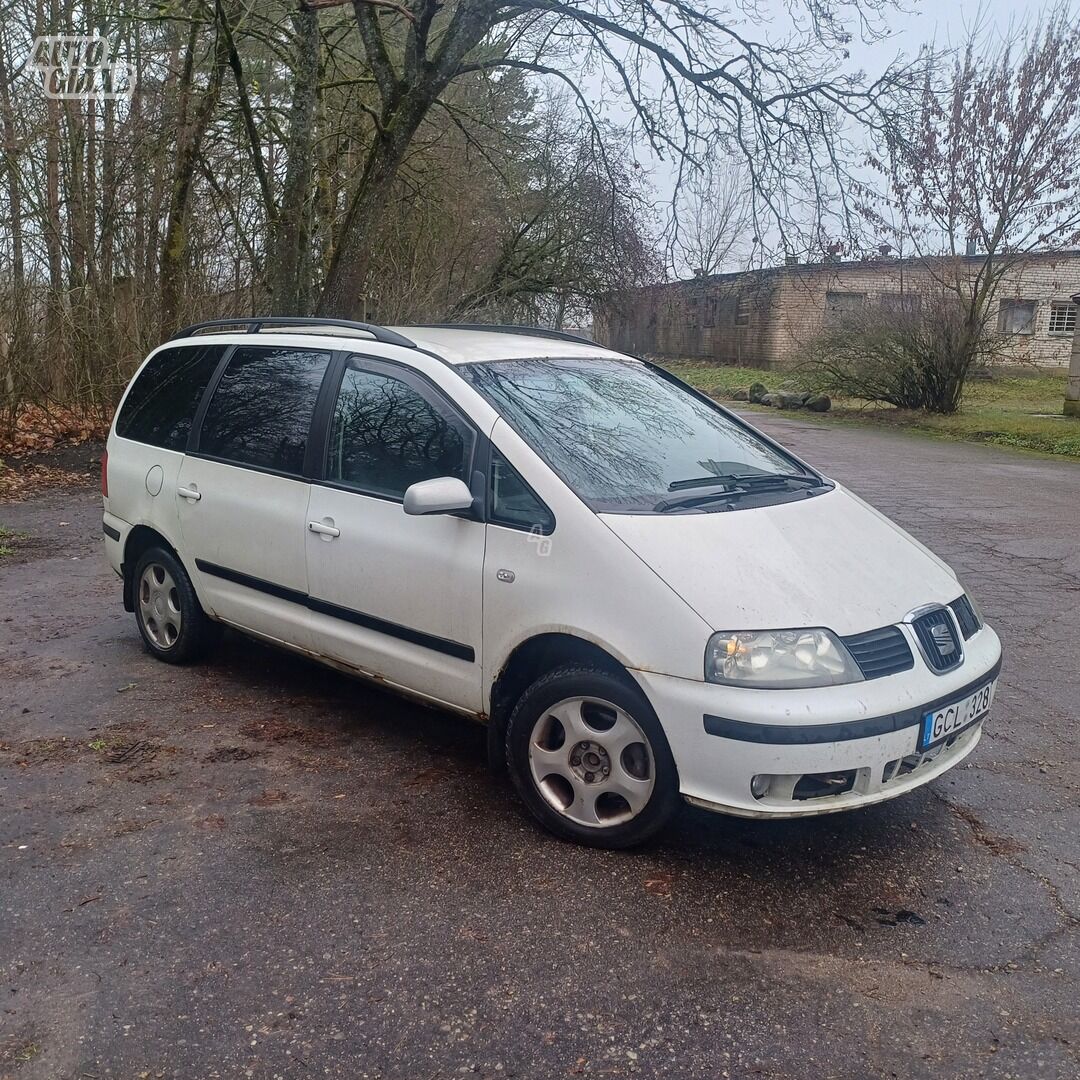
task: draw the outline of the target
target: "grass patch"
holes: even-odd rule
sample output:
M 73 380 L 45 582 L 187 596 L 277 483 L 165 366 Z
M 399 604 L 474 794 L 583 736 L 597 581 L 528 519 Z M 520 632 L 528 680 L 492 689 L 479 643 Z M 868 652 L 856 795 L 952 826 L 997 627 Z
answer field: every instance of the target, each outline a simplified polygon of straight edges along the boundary
M 663 362 L 664 367 L 680 378 L 706 393 L 721 398 L 728 398 L 735 390 L 746 389 L 755 382 L 761 382 L 771 390 L 805 391 L 813 388 L 807 375 L 798 371 L 764 371 L 752 368 L 717 366 L 696 362 Z
M 1066 372 L 1025 374 L 1012 373 L 968 381 L 960 411 L 948 416 L 872 404 L 855 399 L 837 399 L 829 414 L 800 414 L 816 420 L 854 421 L 899 427 L 957 439 L 1036 451 L 1057 456 L 1080 459 L 1080 419 L 1061 416 L 1067 381 Z M 758 380 L 772 390 L 806 391 L 814 387 L 809 372 L 791 371 L 767 371 L 735 367 L 720 367 L 692 362 L 670 362 L 664 366 L 686 381 L 718 399 L 729 399 L 736 389 L 745 389 Z M 739 408 L 765 408 L 740 402 Z
M 16 549 L 11 542 L 26 539 L 23 535 L 3 526 L 0 526 L 0 558 L 8 557 L 15 554 Z
M 7 1063 L 19 1065 L 31 1062 L 41 1051 L 40 1046 L 31 1040 L 10 1036 L 0 1044 L 0 1065 Z

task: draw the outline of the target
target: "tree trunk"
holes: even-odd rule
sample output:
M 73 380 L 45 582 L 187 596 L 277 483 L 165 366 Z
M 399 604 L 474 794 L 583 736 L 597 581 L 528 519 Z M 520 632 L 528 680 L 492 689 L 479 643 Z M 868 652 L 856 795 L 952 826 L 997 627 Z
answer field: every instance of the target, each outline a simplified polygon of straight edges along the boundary
M 186 122 L 192 103 L 194 66 L 199 28 L 194 23 L 189 36 L 180 88 L 180 115 L 184 122 L 181 130 L 171 188 L 168 214 L 160 261 L 160 337 L 167 338 L 178 328 L 183 296 L 183 281 L 187 251 L 187 230 L 194 179 L 203 140 L 220 96 L 228 53 L 224 34 L 218 33 L 210 81 L 190 122 Z
M 370 253 L 373 237 L 388 201 L 399 168 L 409 148 L 412 139 L 433 101 L 419 96 L 395 117 L 394 122 L 377 134 L 344 220 L 317 309 L 317 314 L 345 318 L 360 318 L 369 305 L 366 296 Z
M 297 45 L 293 75 L 294 81 L 286 149 L 286 174 L 272 236 L 269 272 L 273 314 L 281 315 L 307 315 L 310 302 L 310 227 L 312 188 L 314 173 L 313 147 L 318 88 L 320 39 L 317 13 L 311 9 L 291 14 Z
M 60 114 L 59 101 L 49 96 L 46 100 L 46 190 L 45 194 L 46 214 L 44 233 L 50 286 L 47 306 L 45 362 L 45 369 L 49 374 L 50 389 L 63 396 L 66 383 L 63 342 L 65 335 L 65 312 L 59 187 L 60 183 Z M 37 14 L 38 34 L 46 33 L 46 27 L 54 29 L 59 25 L 57 6 L 54 0 L 50 6 L 50 16 L 47 23 L 39 0 Z
M 115 147 L 115 102 L 110 99 L 103 103 L 104 112 L 101 153 L 102 199 L 100 231 L 100 252 L 102 291 L 108 300 L 110 311 L 114 281 L 114 238 L 116 222 L 115 217 L 117 207 L 116 190 L 117 181 Z
M 9 66 L 6 40 L 0 36 L 0 113 L 2 117 L 3 150 L 11 218 L 12 256 L 11 321 L 9 338 L 2 342 L 4 365 L 2 389 L 5 407 L 10 419 L 14 417 L 16 404 L 17 370 L 29 350 L 28 297 L 26 287 L 22 199 L 19 170 L 17 131 L 9 88 Z

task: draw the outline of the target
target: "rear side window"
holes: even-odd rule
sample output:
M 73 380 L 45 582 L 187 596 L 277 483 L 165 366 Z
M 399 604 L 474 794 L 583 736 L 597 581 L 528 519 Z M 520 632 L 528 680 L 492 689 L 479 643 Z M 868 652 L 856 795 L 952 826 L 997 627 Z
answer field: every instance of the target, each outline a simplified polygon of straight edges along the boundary
M 317 396 L 330 358 L 329 352 L 270 346 L 246 346 L 235 349 L 209 403 L 201 429 L 199 447 L 200 453 L 223 460 L 296 475 L 302 475 L 309 432 Z
M 193 418 L 204 391 L 225 350 L 223 345 L 181 346 L 162 350 L 149 360 L 130 389 L 116 422 L 116 433 L 121 437 L 176 451 L 185 451 Z
M 327 467 L 327 479 L 391 498 L 402 498 L 406 489 L 414 483 L 439 477 L 455 477 L 467 482 L 474 437 L 472 431 L 436 393 L 423 393 L 409 381 L 356 366 L 352 360 L 346 369 L 332 418 Z

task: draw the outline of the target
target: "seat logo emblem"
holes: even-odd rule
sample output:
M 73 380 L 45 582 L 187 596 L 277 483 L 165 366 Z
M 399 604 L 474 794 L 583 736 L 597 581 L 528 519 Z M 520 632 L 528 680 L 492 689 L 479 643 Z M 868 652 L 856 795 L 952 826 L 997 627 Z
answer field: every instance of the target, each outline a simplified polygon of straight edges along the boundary
M 930 627 L 930 633 L 938 653 L 944 658 L 946 658 L 956 651 L 956 645 L 948 626 L 944 624 L 938 624 Z

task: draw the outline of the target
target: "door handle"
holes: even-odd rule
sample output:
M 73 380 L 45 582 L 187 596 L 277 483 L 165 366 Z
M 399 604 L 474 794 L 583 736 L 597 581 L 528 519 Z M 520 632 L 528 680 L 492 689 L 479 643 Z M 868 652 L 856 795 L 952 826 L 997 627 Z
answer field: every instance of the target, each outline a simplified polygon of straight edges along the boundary
M 196 487 L 185 487 L 181 486 L 176 489 L 179 496 L 192 502 L 197 502 L 203 497 Z
M 317 521 L 308 521 L 308 530 L 322 537 L 333 538 L 340 536 L 340 530 L 334 526 L 325 524 Z

